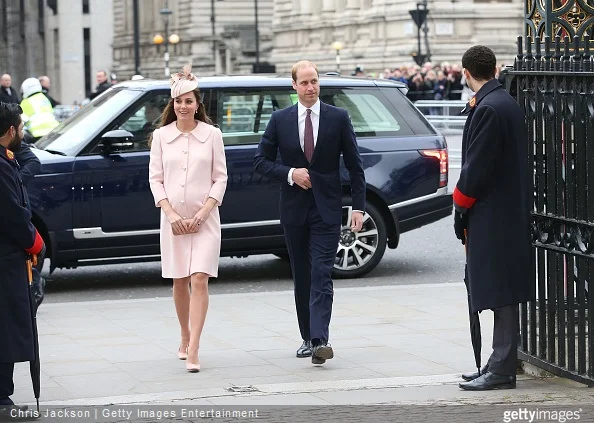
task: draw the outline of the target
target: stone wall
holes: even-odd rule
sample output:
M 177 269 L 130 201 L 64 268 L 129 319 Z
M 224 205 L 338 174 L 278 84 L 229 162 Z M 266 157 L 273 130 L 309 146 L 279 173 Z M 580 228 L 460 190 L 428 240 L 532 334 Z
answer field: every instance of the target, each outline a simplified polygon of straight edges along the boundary
M 255 59 L 255 19 L 254 0 L 217 0 L 213 1 L 179 0 L 169 0 L 168 7 L 172 12 L 169 19 L 169 34 L 176 33 L 180 39 L 178 45 L 169 45 L 171 73 L 179 70 L 185 63 L 192 62 L 194 71 L 200 75 L 230 73 L 250 73 Z M 163 0 L 143 0 L 140 12 L 140 40 L 141 72 L 145 77 L 165 78 L 164 45 L 156 46 L 152 41 L 156 34 L 164 35 L 164 22 L 159 12 L 164 4 Z M 119 0 L 114 3 L 114 37 L 113 52 L 114 70 L 125 79 L 129 79 L 134 73 L 133 14 L 132 0 Z M 260 62 L 269 60 L 272 44 L 271 32 L 273 5 L 273 0 L 257 0 L 260 41 Z M 215 30 L 213 35 L 211 20 L 211 4 L 215 9 Z
M 276 0 L 273 25 L 274 45 L 272 56 L 278 71 L 287 72 L 295 61 L 306 58 L 317 63 L 321 71 L 336 71 L 336 53 L 332 46 L 333 41 L 340 41 L 344 46 L 340 53 L 341 71 L 348 74 L 358 65 L 363 65 L 366 71 L 380 73 L 383 69 L 414 62 L 410 53 L 417 51 L 417 30 L 407 10 L 416 8 L 416 2 L 401 0 Z M 516 52 L 515 39 L 523 30 L 522 1 L 479 3 L 465 0 L 460 2 L 440 1 L 429 1 L 428 31 L 432 62 L 460 62 L 462 54 L 471 45 L 484 44 L 493 48 L 500 62 L 511 63 Z M 421 53 L 426 52 L 423 32 Z

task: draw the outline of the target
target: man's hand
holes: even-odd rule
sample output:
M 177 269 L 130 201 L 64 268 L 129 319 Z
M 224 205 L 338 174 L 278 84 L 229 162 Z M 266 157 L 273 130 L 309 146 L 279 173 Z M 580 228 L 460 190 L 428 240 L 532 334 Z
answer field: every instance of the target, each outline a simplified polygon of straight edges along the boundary
M 188 233 L 187 224 L 181 216 L 171 209 L 171 210 L 166 213 L 166 217 L 171 225 L 172 229 L 174 235 L 182 235 Z
M 362 213 L 358 211 L 354 211 L 352 212 L 351 221 L 351 230 L 354 232 L 358 232 L 362 229 L 363 221 L 363 213 Z
M 454 228 L 456 236 L 461 241 L 464 246 L 466 241 L 466 236 L 465 231 L 468 225 L 468 217 L 467 213 L 462 214 L 455 210 L 454 217 Z
M 292 176 L 292 178 L 294 182 L 295 183 L 299 186 L 305 190 L 311 188 L 311 183 L 308 170 L 304 168 L 297 168 L 293 171 Z

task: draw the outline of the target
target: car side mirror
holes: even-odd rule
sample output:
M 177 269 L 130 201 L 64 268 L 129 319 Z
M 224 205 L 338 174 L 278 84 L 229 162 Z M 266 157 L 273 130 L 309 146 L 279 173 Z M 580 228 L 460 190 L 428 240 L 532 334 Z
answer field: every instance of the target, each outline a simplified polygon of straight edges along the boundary
M 134 145 L 133 141 L 134 137 L 133 134 L 128 131 L 121 129 L 106 132 L 101 138 L 101 145 L 100 143 L 101 151 L 105 154 L 109 154 L 115 150 L 117 151 L 133 149 Z

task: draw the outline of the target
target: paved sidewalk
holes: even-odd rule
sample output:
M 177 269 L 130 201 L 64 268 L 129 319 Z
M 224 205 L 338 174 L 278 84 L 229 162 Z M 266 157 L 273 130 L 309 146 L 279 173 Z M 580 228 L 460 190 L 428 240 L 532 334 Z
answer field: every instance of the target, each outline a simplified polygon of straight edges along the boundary
M 330 334 L 336 357 L 322 366 L 312 366 L 309 359 L 296 359 L 295 350 L 300 344 L 292 292 L 213 295 L 200 349 L 201 373 L 190 374 L 185 371 L 185 362 L 178 360 L 176 354 L 179 341 L 178 325 L 171 298 L 166 298 L 41 305 L 38 317 L 41 350 L 42 404 L 46 406 L 91 406 L 117 404 L 194 404 L 297 405 L 398 403 L 403 404 L 542 403 L 594 403 L 594 392 L 582 385 L 555 378 L 544 380 L 521 375 L 517 390 L 480 393 L 464 392 L 457 387 L 460 373 L 473 369 L 474 360 L 469 338 L 466 296 L 464 284 L 446 284 L 336 289 Z M 17 364 L 14 401 L 31 404 L 33 398 L 27 363 Z M 483 359 L 485 363 L 491 350 L 492 312 L 481 314 L 483 330 Z

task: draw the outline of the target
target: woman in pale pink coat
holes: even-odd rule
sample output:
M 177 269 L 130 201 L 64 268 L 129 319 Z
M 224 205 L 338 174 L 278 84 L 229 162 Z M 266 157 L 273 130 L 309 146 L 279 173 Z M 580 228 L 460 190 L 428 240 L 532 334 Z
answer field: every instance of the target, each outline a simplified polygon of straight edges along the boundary
M 155 130 L 152 136 L 149 170 L 149 180 L 156 206 L 161 208 L 161 245 L 162 277 L 173 278 L 173 297 L 181 329 L 181 342 L 177 356 L 186 362 L 186 369 L 191 372 L 198 372 L 200 368 L 198 356 L 199 343 L 208 308 L 208 278 L 217 276 L 221 239 L 221 231 L 218 207 L 222 202 L 227 183 L 226 162 L 221 130 L 213 126 L 205 111 L 205 106 L 201 103 L 197 79 L 190 73 L 191 65 L 182 72 L 171 77 L 171 100 L 164 110 L 159 128 Z

